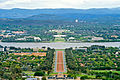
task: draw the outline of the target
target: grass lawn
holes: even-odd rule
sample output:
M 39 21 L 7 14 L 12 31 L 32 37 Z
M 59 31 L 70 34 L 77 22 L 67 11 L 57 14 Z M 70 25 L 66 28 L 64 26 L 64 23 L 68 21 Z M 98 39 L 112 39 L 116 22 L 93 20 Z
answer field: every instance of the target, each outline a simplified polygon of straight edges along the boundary
M 99 72 L 109 72 L 112 70 L 92 70 L 90 71 Z M 112 71 L 114 73 L 119 73 L 120 75 L 120 71 Z
M 91 78 L 96 78 L 96 76 L 94 75 L 86 75 L 87 76 Z M 79 74 L 75 76 L 79 77 L 86 76 L 84 75 L 86 74 Z
M 65 51 L 65 49 L 56 49 L 56 51 Z
M 34 76 L 34 73 L 36 72 L 28 71 L 22 71 L 29 76 Z
M 54 75 L 57 75 L 59 73 L 55 72 L 53 73 L 48 74 L 52 76 Z
M 63 38 L 55 38 L 54 42 L 65 42 L 65 39 Z
M 119 73 L 120 75 L 120 71 L 111 71 L 115 73 Z
M 55 73 L 50 73 L 51 76 L 56 75 L 59 73 L 57 72 L 53 72 Z M 67 72 L 63 72 L 63 74 L 67 74 Z

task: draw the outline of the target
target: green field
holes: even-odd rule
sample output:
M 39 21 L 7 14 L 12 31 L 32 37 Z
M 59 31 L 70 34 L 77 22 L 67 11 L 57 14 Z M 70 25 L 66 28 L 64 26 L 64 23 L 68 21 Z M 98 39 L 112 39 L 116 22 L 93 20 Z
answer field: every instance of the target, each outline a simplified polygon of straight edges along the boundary
M 28 71 L 22 71 L 29 76 L 34 76 L 34 73 L 36 72 Z
M 75 75 L 78 77 L 87 76 L 91 78 L 96 78 L 96 76 L 94 75 L 87 75 L 83 74 L 82 74 Z
M 99 72 L 110 72 L 112 70 L 92 70 L 90 71 Z M 120 74 L 120 71 L 113 71 L 111 72 L 116 73 Z
M 65 42 L 65 39 L 63 38 L 55 38 L 54 42 Z

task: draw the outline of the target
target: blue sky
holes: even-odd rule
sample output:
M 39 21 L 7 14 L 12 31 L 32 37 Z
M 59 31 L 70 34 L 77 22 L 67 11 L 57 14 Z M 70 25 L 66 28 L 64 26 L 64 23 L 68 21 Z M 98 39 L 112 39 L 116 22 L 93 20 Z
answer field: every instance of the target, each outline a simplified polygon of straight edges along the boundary
M 111 8 L 120 7 L 120 0 L 0 0 L 0 8 L 7 9 L 15 8 L 19 8 L 34 9 L 49 8 L 72 8 L 81 9 L 96 8 Z

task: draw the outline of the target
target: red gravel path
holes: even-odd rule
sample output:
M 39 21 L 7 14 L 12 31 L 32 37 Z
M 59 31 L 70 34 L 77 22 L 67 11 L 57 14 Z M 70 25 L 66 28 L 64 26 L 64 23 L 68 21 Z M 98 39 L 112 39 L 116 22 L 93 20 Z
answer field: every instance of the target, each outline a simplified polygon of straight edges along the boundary
M 64 72 L 64 68 L 63 59 L 63 51 L 57 51 L 57 72 Z

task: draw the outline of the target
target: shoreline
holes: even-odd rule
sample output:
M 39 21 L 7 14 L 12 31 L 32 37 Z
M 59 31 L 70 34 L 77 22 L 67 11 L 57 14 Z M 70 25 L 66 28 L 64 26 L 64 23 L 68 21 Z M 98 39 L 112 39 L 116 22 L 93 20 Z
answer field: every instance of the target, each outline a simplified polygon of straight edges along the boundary
M 37 48 L 48 47 L 56 49 L 64 49 L 69 48 L 73 47 L 71 48 L 80 47 L 89 47 L 93 45 L 99 45 L 107 47 L 120 47 L 120 42 L 96 42 L 92 43 L 88 42 L 87 44 L 87 42 L 75 43 L 62 42 L 58 42 L 44 43 L 32 43 L 34 42 L 30 43 L 17 43 L 11 42 L 13 43 L 9 42 L 0 42 L 0 45 L 4 46 L 8 46 L 8 47 L 12 46 L 15 47 L 28 48 Z
M 51 42 L 1 42 L 0 40 L 0 43 L 110 43 L 112 42 L 53 42 L 55 41 Z M 113 43 L 117 43 L 113 41 L 112 43 Z

